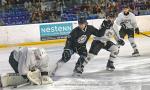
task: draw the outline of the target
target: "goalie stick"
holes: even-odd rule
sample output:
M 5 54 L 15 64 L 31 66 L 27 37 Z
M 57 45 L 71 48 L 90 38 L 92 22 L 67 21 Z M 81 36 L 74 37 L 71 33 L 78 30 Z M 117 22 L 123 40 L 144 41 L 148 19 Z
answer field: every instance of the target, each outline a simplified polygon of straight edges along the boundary
M 141 32 L 138 32 L 142 35 L 148 37 L 150 37 L 150 36 L 145 34 Z
M 31 85 L 31 83 L 29 82 L 24 83 L 19 85 L 14 85 L 13 88 L 19 88 L 24 86 Z

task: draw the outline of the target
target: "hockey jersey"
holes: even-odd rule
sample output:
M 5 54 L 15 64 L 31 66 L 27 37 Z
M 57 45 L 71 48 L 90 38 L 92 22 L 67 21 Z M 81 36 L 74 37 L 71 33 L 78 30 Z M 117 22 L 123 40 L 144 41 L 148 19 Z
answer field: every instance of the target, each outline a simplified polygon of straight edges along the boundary
M 90 25 L 87 25 L 84 30 L 82 30 L 78 27 L 74 28 L 70 34 L 68 35 L 66 43 L 65 48 L 71 48 L 85 46 L 87 42 L 91 35 L 100 36 L 102 36 L 102 34 L 99 30 L 94 27 Z
M 104 43 L 107 43 L 105 42 L 110 41 L 110 39 L 114 36 L 116 40 L 119 40 L 120 38 L 118 31 L 114 29 L 113 25 L 110 21 L 106 20 L 104 20 L 101 25 L 100 28 L 100 30 L 103 34 L 103 36 L 99 37 L 94 37 L 94 40 L 98 40 Z
M 124 13 L 122 12 L 120 13 L 119 14 L 117 18 L 116 17 L 116 22 L 119 26 L 122 22 L 123 23 L 126 25 L 127 29 L 136 28 L 137 28 L 137 26 L 136 19 L 134 14 L 130 12 L 129 13 L 128 15 L 124 15 Z
M 18 70 L 20 75 L 26 75 L 28 71 L 34 69 L 32 68 L 38 69 L 42 72 L 49 72 L 49 58 L 46 52 L 42 51 L 41 56 L 43 58 L 39 58 L 42 60 L 36 59 L 35 52 L 35 50 L 39 49 L 37 48 L 30 48 L 24 47 L 22 48 L 21 48 L 14 50 L 14 58 L 18 63 Z

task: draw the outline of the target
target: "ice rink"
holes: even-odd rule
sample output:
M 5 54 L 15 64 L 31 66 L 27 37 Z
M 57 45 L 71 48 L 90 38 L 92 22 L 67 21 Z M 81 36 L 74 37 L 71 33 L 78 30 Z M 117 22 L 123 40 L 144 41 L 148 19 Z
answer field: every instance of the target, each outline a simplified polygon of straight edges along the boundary
M 19 88 L 12 89 L 8 88 L 1 88 L 0 90 L 150 90 L 150 38 L 146 37 L 144 38 L 137 38 L 135 39 L 141 55 L 140 57 L 132 57 L 131 55 L 133 51 L 131 47 L 129 42 L 126 40 L 126 42 L 125 46 L 121 47 L 120 52 L 118 56 L 115 61 L 116 70 L 113 72 L 106 71 L 105 68 L 107 61 L 109 57 L 109 52 L 102 50 L 99 53 L 93 60 L 89 62 L 87 66 L 86 66 L 82 77 L 72 77 L 73 70 L 76 62 L 79 56 L 76 54 L 73 55 L 70 61 L 66 63 L 63 67 L 56 72 L 56 77 L 53 78 L 54 82 L 53 85 L 33 86 L 27 86 Z M 55 64 L 61 57 L 64 45 L 60 44 L 61 45 L 52 45 L 48 46 L 48 45 L 41 46 L 39 47 L 44 47 L 47 51 L 49 55 L 51 63 L 51 68 L 52 70 Z M 0 49 L 0 74 L 11 72 L 14 72 L 11 68 L 8 63 L 8 59 L 10 52 L 13 48 L 9 49 L 7 48 L 5 49 Z M 87 46 L 89 50 L 90 44 L 90 43 L 89 42 Z

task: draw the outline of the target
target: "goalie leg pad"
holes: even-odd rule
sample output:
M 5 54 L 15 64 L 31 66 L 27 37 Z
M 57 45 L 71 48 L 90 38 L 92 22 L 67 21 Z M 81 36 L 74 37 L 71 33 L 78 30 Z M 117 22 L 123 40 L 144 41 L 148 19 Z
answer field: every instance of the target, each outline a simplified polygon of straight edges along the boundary
M 28 79 L 24 79 L 23 77 L 16 73 L 8 73 L 4 75 L 2 75 L 0 76 L 1 80 L 0 79 L 1 87 L 14 86 L 19 85 L 25 83 L 29 82 L 28 81 Z
M 43 77 L 42 75 L 42 85 L 52 84 L 53 82 L 53 80 L 48 76 L 44 75 Z

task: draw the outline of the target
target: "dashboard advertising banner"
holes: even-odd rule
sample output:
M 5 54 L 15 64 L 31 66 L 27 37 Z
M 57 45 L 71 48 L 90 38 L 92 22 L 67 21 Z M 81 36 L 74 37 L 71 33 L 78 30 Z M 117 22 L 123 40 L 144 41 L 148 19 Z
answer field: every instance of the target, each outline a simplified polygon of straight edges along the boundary
M 59 23 L 55 24 L 46 24 L 42 25 L 44 24 L 40 25 L 40 33 L 41 39 L 42 41 L 46 40 L 61 39 L 65 38 L 71 31 L 73 28 L 73 24 L 71 23 Z

